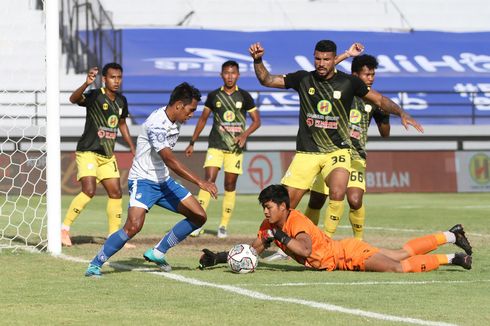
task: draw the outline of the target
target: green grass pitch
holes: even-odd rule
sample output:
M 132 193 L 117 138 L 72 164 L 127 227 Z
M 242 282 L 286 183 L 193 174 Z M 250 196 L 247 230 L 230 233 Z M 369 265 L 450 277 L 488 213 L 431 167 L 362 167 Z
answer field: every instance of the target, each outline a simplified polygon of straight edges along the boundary
M 84 325 L 88 324 L 111 325 L 325 325 L 398 325 L 403 324 L 440 325 L 490 325 L 490 194 L 366 194 L 365 201 L 367 212 L 365 240 L 377 246 L 397 248 L 412 237 L 447 229 L 457 223 L 463 223 L 474 249 L 473 268 L 469 272 L 458 267 L 444 266 L 435 272 L 414 274 L 306 271 L 294 261 L 267 262 L 261 259 L 256 272 L 244 275 L 234 274 L 224 265 L 203 271 L 196 269 L 201 249 L 228 250 L 235 243 L 251 242 L 263 217 L 256 196 L 238 196 L 235 212 L 229 227 L 229 238 L 222 240 L 215 237 L 222 201 L 212 201 L 208 212 L 209 218 L 203 236 L 186 240 L 168 253 L 168 259 L 175 271 L 165 276 L 142 258 L 143 252 L 156 243 L 181 217 L 156 207 L 149 213 L 143 230 L 131 241 L 138 247 L 119 252 L 109 261 L 114 264 L 104 266 L 102 279 L 91 279 L 83 276 L 87 263 L 99 249 L 106 237 L 105 197 L 95 197 L 72 227 L 73 247 L 63 249 L 64 258 L 55 258 L 46 253 L 35 254 L 19 250 L 3 249 L 0 253 L 0 307 L 1 323 L 5 325 Z M 346 214 L 336 234 L 337 239 L 352 235 Z M 443 253 L 462 251 L 453 245 L 447 245 L 437 250 Z M 63 215 L 72 197 L 67 196 L 63 200 Z M 306 195 L 300 207 L 305 207 Z

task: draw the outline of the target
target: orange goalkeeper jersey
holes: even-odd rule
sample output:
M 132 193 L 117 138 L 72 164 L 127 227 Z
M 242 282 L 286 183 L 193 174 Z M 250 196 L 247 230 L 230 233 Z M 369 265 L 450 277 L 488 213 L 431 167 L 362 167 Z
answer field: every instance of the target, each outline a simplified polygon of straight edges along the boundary
M 299 233 L 305 233 L 310 236 L 312 243 L 312 251 L 309 257 L 305 258 L 296 255 L 287 249 L 285 245 L 275 240 L 276 245 L 299 263 L 306 267 L 314 269 L 331 271 L 337 269 L 342 270 L 361 271 L 365 270 L 365 261 L 380 250 L 363 241 L 353 238 L 347 238 L 339 241 L 333 240 L 330 238 L 304 215 L 300 212 L 296 210 L 291 210 L 282 231 L 294 239 Z M 272 229 L 272 225 L 265 218 L 260 227 L 258 235 L 261 236 L 263 230 Z
M 290 213 L 282 230 L 289 236 L 294 238 L 301 233 L 305 233 L 309 235 L 312 241 L 312 251 L 310 256 L 306 258 L 300 257 L 291 252 L 281 243 L 276 240 L 275 243 L 285 252 L 299 263 L 309 268 L 332 270 L 336 269 L 337 261 L 335 255 L 336 250 L 335 241 L 331 239 L 314 224 L 304 215 L 300 212 L 296 210 L 290 210 Z M 272 225 L 265 218 L 260 227 L 260 230 L 272 229 Z M 261 233 L 259 230 L 259 237 Z

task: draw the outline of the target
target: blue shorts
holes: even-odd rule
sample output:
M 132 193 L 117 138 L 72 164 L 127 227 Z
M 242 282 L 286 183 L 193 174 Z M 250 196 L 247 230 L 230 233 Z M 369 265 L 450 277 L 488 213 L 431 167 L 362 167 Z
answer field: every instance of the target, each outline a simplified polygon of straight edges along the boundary
M 140 207 L 146 209 L 148 212 L 154 204 L 177 213 L 178 204 L 191 195 L 191 193 L 185 188 L 174 180 L 173 178 L 169 177 L 166 181 L 159 183 L 145 179 L 135 180 L 128 180 L 128 187 L 130 196 L 129 207 Z

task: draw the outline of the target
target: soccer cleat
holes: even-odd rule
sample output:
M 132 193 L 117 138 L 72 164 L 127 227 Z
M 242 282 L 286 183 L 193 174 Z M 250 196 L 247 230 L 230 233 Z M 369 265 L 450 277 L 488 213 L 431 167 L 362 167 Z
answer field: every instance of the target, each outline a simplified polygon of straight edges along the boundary
M 451 232 L 455 235 L 456 239 L 455 244 L 456 245 L 465 251 L 467 255 L 472 255 L 472 247 L 469 242 L 465 235 L 465 233 L 462 224 L 458 224 L 449 229 L 449 232 Z
M 85 276 L 88 277 L 95 277 L 97 278 L 102 276 L 101 269 L 101 267 L 91 264 L 90 264 L 85 273 Z
M 62 245 L 68 247 L 72 246 L 72 241 L 71 243 L 70 235 L 68 230 L 61 230 L 61 241 Z
M 167 272 L 171 272 L 172 268 L 171 267 L 164 258 L 162 258 L 160 259 L 155 257 L 153 253 L 153 248 L 150 248 L 145 252 L 143 256 L 146 261 L 155 263 L 162 271 Z
M 270 261 L 285 260 L 289 259 L 289 257 L 283 250 L 279 249 L 275 252 L 275 253 L 265 258 L 266 261 Z
M 220 226 L 218 229 L 217 233 L 217 237 L 220 238 L 225 238 L 229 235 L 227 235 L 227 231 L 225 226 Z
M 455 255 L 451 262 L 452 265 L 455 265 L 463 267 L 465 269 L 470 270 L 472 267 L 472 258 L 471 256 L 464 253 L 455 253 Z
M 193 231 L 190 235 L 192 237 L 198 237 L 205 232 L 203 228 L 201 227 Z

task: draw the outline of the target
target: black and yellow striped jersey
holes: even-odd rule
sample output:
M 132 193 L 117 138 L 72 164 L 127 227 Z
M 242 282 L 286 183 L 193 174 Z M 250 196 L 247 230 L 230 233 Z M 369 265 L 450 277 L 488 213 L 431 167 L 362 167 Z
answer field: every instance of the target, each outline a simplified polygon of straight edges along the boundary
M 83 95 L 82 100 L 77 104 L 86 107 L 86 118 L 84 131 L 77 144 L 77 151 L 90 151 L 108 157 L 113 155 L 119 124 L 119 120 L 128 117 L 128 106 L 126 98 L 122 95 L 117 93 L 114 102 L 107 96 L 104 88 L 99 88 L 87 92 Z
M 353 148 L 352 155 L 352 159 L 357 160 L 362 159 L 367 160 L 366 146 L 368 135 L 368 129 L 373 117 L 377 123 L 389 124 L 389 115 L 376 106 L 365 102 L 360 98 L 356 96 L 354 99 L 350 113 L 349 126 L 349 131 Z
M 213 122 L 212 129 L 209 136 L 209 147 L 231 152 L 240 153 L 243 149 L 235 143 L 234 138 L 238 136 L 244 132 L 246 128 L 246 113 L 255 111 L 257 109 L 254 100 L 248 92 L 237 87 L 235 91 L 230 95 L 225 92 L 223 86 L 208 94 L 205 106 L 213 112 Z
M 349 135 L 349 116 L 354 96 L 364 97 L 368 92 L 368 88 L 359 78 L 336 70 L 333 77 L 329 79 L 324 79 L 318 76 L 316 72 L 298 71 L 284 76 L 286 88 L 293 88 L 298 92 L 300 100 L 299 127 L 297 138 L 296 150 L 300 152 L 330 153 L 343 148 L 351 148 L 351 143 Z

